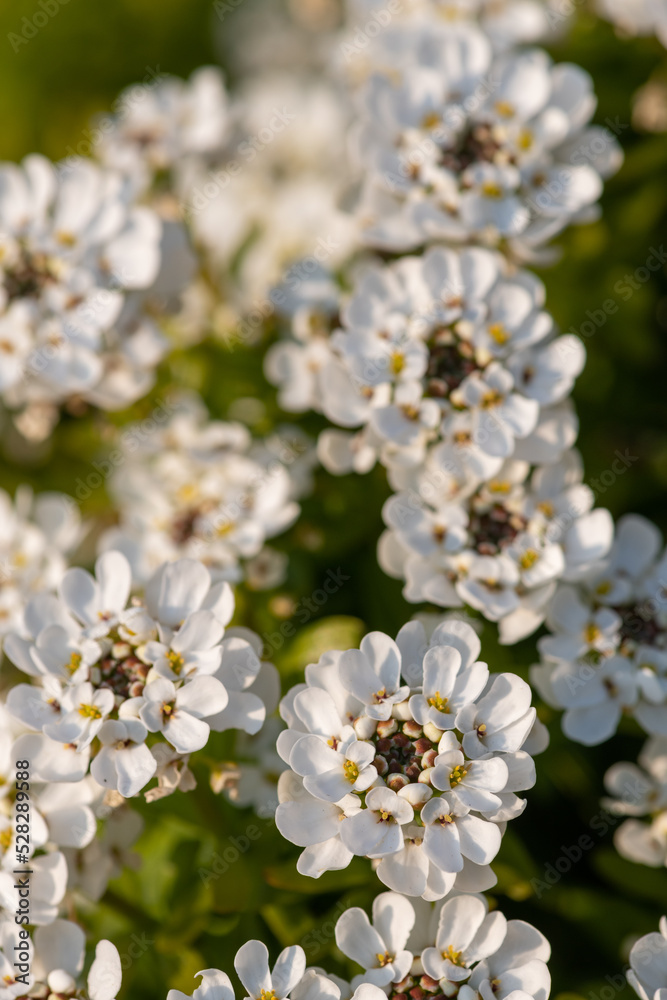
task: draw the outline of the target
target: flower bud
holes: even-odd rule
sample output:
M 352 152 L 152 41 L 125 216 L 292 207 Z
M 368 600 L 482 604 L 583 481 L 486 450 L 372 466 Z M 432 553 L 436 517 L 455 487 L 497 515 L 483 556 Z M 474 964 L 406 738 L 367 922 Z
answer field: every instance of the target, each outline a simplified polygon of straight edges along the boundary
M 383 720 L 378 722 L 376 731 L 377 735 L 380 739 L 386 739 L 398 731 L 398 723 L 395 719 L 391 718 L 388 720 Z
M 410 783 L 408 778 L 404 774 L 398 773 L 392 773 L 387 779 L 387 785 L 393 792 L 398 792 L 403 788 Z
M 418 723 L 413 720 L 409 720 L 403 724 L 402 729 L 403 733 L 410 737 L 412 739 L 417 739 L 422 736 L 422 728 Z
M 430 784 L 431 775 L 433 771 L 432 767 L 425 769 L 421 771 L 418 778 L 418 782 L 426 784 Z
M 438 743 L 443 735 L 443 731 L 436 727 L 435 724 L 429 721 L 423 728 L 424 735 L 433 743 Z

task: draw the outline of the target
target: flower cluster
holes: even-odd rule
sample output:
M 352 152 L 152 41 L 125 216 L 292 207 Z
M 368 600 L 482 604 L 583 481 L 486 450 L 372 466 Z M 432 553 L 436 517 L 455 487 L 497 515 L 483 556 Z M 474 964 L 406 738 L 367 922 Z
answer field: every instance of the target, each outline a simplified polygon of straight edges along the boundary
M 66 560 L 81 538 L 82 528 L 78 508 L 69 496 L 57 493 L 43 493 L 35 497 L 27 486 L 21 486 L 17 491 L 13 501 L 5 491 L 0 490 L 0 637 L 20 626 L 25 603 L 38 591 L 55 589 L 67 565 Z
M 306 669 L 306 683 L 292 688 L 279 707 L 288 727 L 278 738 L 277 748 L 291 769 L 280 776 L 277 827 L 287 839 L 305 848 L 297 865 L 300 872 L 317 878 L 323 871 L 345 868 L 355 855 L 374 859 L 380 881 L 396 891 L 433 900 L 455 891 L 481 891 L 496 883 L 489 865 L 498 852 L 504 823 L 522 812 L 526 802 L 514 794 L 535 784 L 534 764 L 525 746 L 542 743 L 529 686 L 514 674 L 489 675 L 488 665 L 478 660 L 481 644 L 470 624 L 447 619 L 436 628 L 428 643 L 422 623 L 412 622 L 400 629 L 396 642 L 381 632 L 369 633 L 358 650 L 331 651 Z
M 532 681 L 546 702 L 565 711 L 561 722 L 567 737 L 586 745 L 599 744 L 614 734 L 624 713 L 632 715 L 648 734 L 659 736 L 667 735 L 667 616 L 664 587 L 665 560 L 660 533 L 652 523 L 637 515 L 627 515 L 618 521 L 615 540 L 608 557 L 584 575 L 576 585 L 566 584 L 558 589 L 549 609 L 547 622 L 552 634 L 538 640 L 543 663 L 532 668 Z
M 495 50 L 501 51 L 513 46 L 551 40 L 558 36 L 568 24 L 573 8 L 556 0 L 415 0 L 409 4 L 392 9 L 392 14 L 403 20 L 408 18 L 417 20 L 435 16 L 452 25 L 463 23 L 477 25 L 481 28 Z M 342 45 L 343 53 L 350 63 L 355 56 L 355 63 L 361 60 L 368 45 L 360 46 L 356 32 L 372 22 L 373 14 L 382 9 L 379 0 L 350 0 L 348 8 L 349 39 Z
M 372 58 L 374 72 L 361 89 L 357 153 L 364 172 L 364 188 L 359 210 L 366 241 L 373 246 L 401 252 L 431 241 L 507 243 L 513 252 L 526 259 L 569 224 L 589 220 L 602 190 L 602 179 L 615 172 L 621 161 L 621 153 L 610 131 L 588 125 L 596 104 L 589 75 L 573 64 L 553 64 L 543 49 L 508 50 L 496 55 L 484 31 L 474 24 L 441 22 L 430 10 L 423 18 L 389 27 L 378 37 Z
M 445 470 L 444 449 L 435 451 L 431 465 L 417 477 L 414 489 L 398 492 L 386 502 L 383 513 L 388 530 L 379 542 L 380 565 L 389 575 L 406 580 L 404 595 L 411 602 L 427 601 L 443 607 L 470 606 L 498 625 L 501 644 L 513 643 L 531 633 L 543 622 L 559 580 L 577 579 L 597 565 L 610 547 L 614 528 L 608 511 L 601 509 L 591 510 L 594 494 L 581 483 L 582 469 L 577 452 L 570 452 L 558 463 L 537 467 L 528 481 L 528 462 L 504 462 L 494 477 L 474 488 L 474 480 L 457 480 L 455 472 Z
M 221 580 L 239 581 L 245 574 L 240 561 L 255 559 L 249 574 L 258 586 L 275 586 L 283 577 L 285 560 L 265 549 L 265 541 L 290 527 L 300 512 L 295 498 L 308 488 L 312 449 L 304 436 L 288 428 L 264 442 L 255 442 L 243 424 L 209 420 L 203 404 L 187 399 L 147 434 L 139 424 L 124 428 L 110 487 L 120 513 L 120 526 L 110 530 L 102 537 L 102 548 L 122 550 L 130 560 L 135 577 L 144 582 L 163 561 L 186 557 L 201 560 L 209 569 L 215 583 Z M 256 562 L 265 555 L 263 570 Z
M 5 1000 L 28 996 L 57 996 L 64 999 L 85 997 L 89 1000 L 114 1000 L 121 985 L 122 975 L 121 959 L 115 946 L 109 940 L 100 940 L 96 947 L 94 959 L 85 979 L 82 974 L 85 955 L 85 935 L 81 927 L 71 921 L 59 919 L 44 927 L 38 927 L 34 934 L 34 942 L 12 921 L 0 922 L 0 996 Z M 21 956 L 26 960 L 18 961 Z
M 252 734 L 260 729 L 265 716 L 264 704 L 251 688 L 261 671 L 259 639 L 247 631 L 225 630 L 234 612 L 234 598 L 227 582 L 213 583 L 204 564 L 188 558 L 162 565 L 147 582 L 142 596 L 130 597 L 132 582 L 131 566 L 120 552 L 110 550 L 97 558 L 95 578 L 81 568 L 70 568 L 59 583 L 58 596 L 43 594 L 32 599 L 26 607 L 22 632 L 8 634 L 4 645 L 7 656 L 32 679 L 32 683 L 15 685 L 8 694 L 7 706 L 11 714 L 30 730 L 15 741 L 14 753 L 31 760 L 35 779 L 51 782 L 81 782 L 88 770 L 99 785 L 127 797 L 137 794 L 153 776 L 175 766 L 174 758 L 204 748 L 211 728 L 218 731 L 239 727 Z M 147 746 L 148 734 L 161 734 L 167 742 Z
M 439 905 L 416 908 L 410 900 L 394 891 L 378 894 L 372 906 L 372 921 L 360 907 L 347 908 L 336 921 L 335 934 L 337 947 L 362 970 L 349 983 L 320 969 L 306 967 L 305 952 L 297 945 L 282 951 L 271 973 L 266 946 L 258 941 L 247 942 L 237 953 L 234 965 L 250 1000 L 264 1000 L 269 996 L 279 1000 L 338 1000 L 342 996 L 351 996 L 357 1000 L 380 1000 L 384 997 L 423 996 L 437 1000 L 458 995 L 463 1000 L 472 1000 L 479 996 L 496 996 L 503 1000 L 509 995 L 547 999 L 551 981 L 546 963 L 551 952 L 547 941 L 534 927 L 520 920 L 507 920 L 500 911 L 488 912 L 488 903 L 479 895 L 456 896 Z M 226 973 L 211 969 L 201 973 L 202 985 L 193 995 L 193 1000 L 213 993 L 212 987 L 218 987 L 220 1000 L 234 1000 L 234 992 Z M 179 991 L 171 990 L 166 1000 L 191 1000 Z
M 0 167 L 0 224 L 3 234 L 0 267 L 0 347 L 3 359 L 0 374 L 0 390 L 4 404 L 13 409 L 83 400 L 108 409 L 122 408 L 146 393 L 153 382 L 155 366 L 165 352 L 166 343 L 146 307 L 153 298 L 157 304 L 161 274 L 167 269 L 178 269 L 179 263 L 164 240 L 161 219 L 150 207 L 138 205 L 125 176 L 74 156 L 56 168 L 41 156 L 31 155 L 20 166 L 5 164 Z

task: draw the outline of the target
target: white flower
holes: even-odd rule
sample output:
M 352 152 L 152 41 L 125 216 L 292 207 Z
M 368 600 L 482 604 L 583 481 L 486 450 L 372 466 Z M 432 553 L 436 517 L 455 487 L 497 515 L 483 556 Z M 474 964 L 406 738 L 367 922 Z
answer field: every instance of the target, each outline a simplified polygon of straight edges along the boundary
M 160 413 L 155 420 L 159 425 L 151 434 L 145 434 L 140 425 L 126 428 L 120 441 L 123 457 L 109 483 L 120 512 L 120 526 L 106 532 L 101 541 L 102 549 L 121 549 L 131 562 L 135 576 L 144 583 L 162 562 L 187 557 L 205 561 L 215 579 L 235 582 L 243 577 L 243 561 L 260 555 L 267 540 L 285 531 L 300 513 L 295 498 L 308 487 L 308 481 L 298 481 L 297 474 L 300 463 L 310 463 L 308 442 L 288 428 L 277 435 L 280 441 L 253 442 L 247 429 L 240 424 L 209 420 L 201 402 L 189 397 L 167 417 Z
M 9 693 L 7 703 L 12 714 L 35 732 L 18 737 L 39 779 L 47 781 L 81 781 L 94 750 L 92 774 L 101 786 L 127 797 L 137 794 L 157 771 L 158 785 L 153 798 L 186 784 L 187 770 L 168 764 L 158 771 L 155 752 L 173 757 L 173 751 L 158 743 L 149 750 L 144 743 L 149 732 L 162 732 L 179 756 L 204 748 L 212 725 L 218 732 L 239 726 L 252 734 L 260 729 L 267 711 L 258 686 L 251 691 L 261 671 L 268 677 L 275 668 L 260 663 L 261 641 L 250 630 L 225 635 L 225 627 L 234 613 L 234 597 L 227 582 L 213 582 L 207 566 L 190 558 L 162 564 L 148 580 L 141 595 L 129 596 L 134 587 L 130 564 L 120 552 L 111 550 L 98 557 L 95 577 L 77 567 L 67 570 L 60 585 L 60 598 L 41 593 L 26 605 L 22 635 L 9 634 L 5 651 L 36 683 L 16 685 Z
M 127 322 L 131 295 L 149 288 L 155 280 L 161 263 L 161 223 L 156 213 L 144 206 L 136 207 L 127 179 L 113 171 L 106 171 L 89 160 L 73 157 L 58 170 L 43 157 L 32 154 L 20 167 L 4 163 L 0 168 L 0 220 L 4 234 L 2 262 L 0 266 L 0 306 L 7 322 L 11 316 L 15 332 L 1 340 L 10 359 L 3 385 L 5 404 L 14 409 L 33 402 L 59 404 L 74 394 L 93 400 L 96 390 L 103 385 L 113 358 L 123 352 L 129 369 L 138 379 L 138 388 L 130 386 L 121 406 L 147 391 L 153 377 L 142 383 L 142 374 L 152 371 L 166 348 L 160 347 L 152 358 L 142 360 L 139 351 L 131 358 L 132 323 Z
M 337 920 L 335 932 L 337 947 L 348 957 L 352 959 L 364 969 L 363 974 L 354 978 L 352 986 L 363 981 L 385 988 L 388 984 L 401 982 L 409 972 L 413 961 L 413 954 L 405 948 L 415 920 L 415 911 L 409 900 L 397 893 L 384 892 L 374 898 L 372 909 L 372 925 L 363 909 L 356 907 L 346 909 Z
M 197 677 L 177 689 L 173 683 L 164 677 L 151 682 L 144 688 L 139 715 L 149 732 L 161 732 L 179 753 L 190 753 L 205 746 L 211 729 L 204 720 L 206 716 L 222 711 L 227 703 L 227 693 L 222 684 L 213 677 Z
M 413 475 L 402 477 L 407 485 L 386 503 L 382 513 L 389 529 L 380 542 L 377 555 L 386 573 L 405 580 L 404 597 L 413 602 L 428 600 L 443 607 L 469 604 L 490 620 L 499 622 L 501 643 L 512 643 L 532 633 L 548 615 L 555 616 L 564 598 L 560 592 L 550 605 L 558 580 L 578 579 L 597 569 L 612 544 L 613 526 L 609 513 L 601 509 L 591 511 L 593 496 L 581 482 L 583 470 L 577 453 L 569 453 L 553 465 L 537 467 L 527 483 L 528 463 L 511 460 L 499 465 L 491 477 L 472 476 L 470 470 L 456 465 L 456 452 L 445 458 L 446 470 L 440 468 L 441 455 L 429 460 Z M 451 504 L 439 506 L 442 487 L 453 494 Z
M 278 957 L 272 971 L 269 969 L 268 950 L 261 941 L 249 941 L 240 948 L 235 957 L 234 966 L 247 994 L 246 1000 L 265 1000 L 269 997 L 279 1000 L 285 1000 L 304 975 L 306 964 L 305 955 L 302 948 L 295 946 L 284 949 Z
M 145 745 L 147 730 L 143 723 L 136 719 L 127 718 L 122 720 L 107 720 L 100 729 L 98 735 L 102 747 L 91 764 L 91 774 L 100 786 L 116 790 L 126 798 L 133 796 L 141 790 L 154 774 L 157 766 L 156 760 Z
M 79 542 L 82 532 L 80 515 L 76 503 L 64 494 L 46 492 L 33 497 L 32 490 L 26 486 L 19 486 L 13 502 L 6 492 L 0 490 L 0 577 L 2 584 L 0 591 L 0 640 L 8 633 L 20 628 L 23 605 L 37 592 L 56 588 L 66 568 L 66 558 Z
M 639 939 L 633 946 L 630 953 L 630 970 L 627 974 L 627 980 L 642 1000 L 664 1000 L 667 995 L 667 929 L 667 919 L 663 916 L 660 921 L 660 933 L 652 932 Z
M 422 953 L 422 962 L 425 970 L 432 979 L 458 982 L 468 978 L 473 965 L 497 951 L 502 944 L 506 934 L 507 922 L 500 912 L 488 913 L 487 905 L 478 897 L 459 896 L 443 903 L 440 910 L 435 947 L 425 949 Z
M 606 134 L 601 153 L 580 153 L 590 144 L 591 130 L 587 125 L 595 106 L 590 78 L 576 66 L 552 64 L 545 52 L 536 49 L 494 56 L 484 32 L 471 24 L 446 24 L 428 15 L 387 27 L 376 41 L 372 56 L 374 70 L 361 89 L 362 115 L 357 151 L 367 177 L 359 211 L 369 243 L 399 252 L 430 240 L 468 241 L 479 239 L 496 242 L 505 237 L 523 253 L 546 241 L 595 203 L 602 190 L 602 178 L 617 169 L 622 155 L 612 136 Z
M 279 735 L 276 749 L 291 768 L 280 777 L 276 823 L 283 836 L 306 849 L 298 862 L 299 871 L 317 877 L 323 871 L 345 868 L 354 854 L 375 860 L 379 878 L 393 890 L 434 900 L 456 890 L 477 891 L 495 883 L 488 866 L 500 847 L 501 824 L 519 814 L 524 803 L 514 794 L 535 782 L 530 755 L 521 749 L 536 722 L 528 685 L 511 673 L 489 678 L 488 667 L 477 660 L 481 644 L 469 624 L 445 619 L 434 630 L 428 643 L 422 625 L 412 621 L 400 631 L 395 642 L 381 633 L 369 633 L 358 650 L 332 651 L 306 669 L 306 684 L 295 687 L 281 702 L 281 714 L 290 727 Z
M 627 515 L 618 522 L 615 539 L 608 556 L 587 566 L 573 563 L 572 584 L 559 586 L 546 618 L 551 633 L 538 641 L 543 663 L 532 668 L 532 679 L 544 698 L 556 708 L 564 708 L 563 729 L 571 739 L 590 745 L 602 742 L 614 734 L 623 713 L 631 714 L 650 735 L 667 735 L 667 621 L 661 580 L 664 574 L 665 556 L 659 554 L 663 540 L 654 525 L 637 515 Z M 596 530 L 596 525 L 583 519 L 577 533 L 587 545 L 590 529 Z M 582 551 L 580 540 L 573 542 Z

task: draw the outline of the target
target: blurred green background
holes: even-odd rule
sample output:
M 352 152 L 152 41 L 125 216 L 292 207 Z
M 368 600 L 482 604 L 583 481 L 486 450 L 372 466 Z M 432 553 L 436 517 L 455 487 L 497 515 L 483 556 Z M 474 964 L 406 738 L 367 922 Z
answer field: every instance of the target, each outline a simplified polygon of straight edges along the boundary
M 617 177 L 607 183 L 601 221 L 565 233 L 560 264 L 544 272 L 549 308 L 563 329 L 577 329 L 610 298 L 619 308 L 587 339 L 588 364 L 573 393 L 581 420 L 580 445 L 591 485 L 610 467 L 618 449 L 637 458 L 626 473 L 598 491 L 598 502 L 617 516 L 629 511 L 644 513 L 666 530 L 667 427 L 667 280 L 664 267 L 626 299 L 625 282 L 667 238 L 667 138 L 638 133 L 630 126 L 632 94 L 654 73 L 664 73 L 665 52 L 654 39 L 623 40 L 581 6 L 572 30 L 553 50 L 555 58 L 579 63 L 592 74 L 599 99 L 597 122 L 619 122 L 627 161 Z M 278 836 L 271 824 L 233 807 L 207 788 L 207 769 L 200 763 L 198 791 L 140 808 L 148 826 L 139 844 L 144 866 L 117 879 L 100 908 L 80 914 L 97 936 L 112 936 L 125 960 L 125 998 L 162 999 L 170 985 L 191 993 L 195 971 L 215 965 L 231 972 L 234 950 L 251 935 L 265 939 L 273 955 L 287 943 L 303 943 L 310 962 L 345 974 L 353 971 L 334 947 L 332 919 L 345 905 L 368 905 L 379 887 L 367 863 L 357 859 L 349 869 L 312 882 L 297 875 L 294 864 L 298 851 Z M 653 931 L 667 906 L 667 873 L 629 864 L 614 854 L 606 822 L 597 822 L 604 770 L 615 760 L 635 758 L 643 740 L 631 723 L 607 745 L 589 751 L 564 741 L 556 715 L 542 708 L 552 734 L 552 746 L 538 761 L 538 781 L 523 817 L 511 824 L 496 865 L 500 882 L 490 897 L 509 915 L 533 922 L 552 940 L 554 993 L 609 1000 L 610 981 L 625 964 L 629 936 Z M 40 9 L 36 0 L 5 0 L 0 6 L 0 158 L 16 160 L 35 150 L 58 160 L 83 138 L 92 115 L 107 110 L 123 87 L 142 78 L 149 69 L 186 75 L 203 63 L 216 61 L 222 28 L 206 0 L 106 0 L 101 4 L 69 0 L 30 41 L 15 52 L 9 37 Z M 350 579 L 275 657 L 287 688 L 324 649 L 355 644 L 364 630 L 379 628 L 393 634 L 416 609 L 403 602 L 398 584 L 385 578 L 375 563 L 375 542 L 381 531 L 380 507 L 388 491 L 381 470 L 366 477 L 337 479 L 318 472 L 315 494 L 305 502 L 303 519 L 277 544 L 291 553 L 290 576 L 278 594 L 240 594 L 239 619 L 262 632 L 273 632 L 296 604 L 319 586 L 328 568 L 341 568 Z M 164 366 L 153 397 L 175 380 L 201 392 L 214 415 L 224 417 L 235 397 L 259 395 L 267 404 L 267 416 L 252 430 L 263 434 L 283 419 L 261 375 L 262 344 L 228 353 L 213 341 L 171 358 Z M 84 421 L 64 417 L 49 448 L 26 455 L 7 434 L 0 484 L 11 491 L 20 481 L 71 492 L 75 481 L 104 450 L 108 418 L 90 413 Z M 484 654 L 493 669 L 525 672 L 534 658 L 534 638 L 511 649 L 498 648 L 489 625 L 484 632 Z M 596 843 L 555 885 L 541 892 L 532 885 L 586 832 Z M 219 878 L 200 877 L 250 825 L 261 832 Z M 206 750 L 212 760 L 225 760 L 233 753 L 229 736 L 220 736 Z M 83 513 L 108 520 L 108 500 L 97 490 Z M 223 23 L 228 47 L 253 44 L 246 35 L 236 40 L 234 12 Z M 111 420 L 118 425 L 150 411 L 150 398 Z M 323 423 L 312 415 L 298 422 L 314 434 Z M 258 25 L 262 19 L 262 0 L 243 0 L 254 4 Z

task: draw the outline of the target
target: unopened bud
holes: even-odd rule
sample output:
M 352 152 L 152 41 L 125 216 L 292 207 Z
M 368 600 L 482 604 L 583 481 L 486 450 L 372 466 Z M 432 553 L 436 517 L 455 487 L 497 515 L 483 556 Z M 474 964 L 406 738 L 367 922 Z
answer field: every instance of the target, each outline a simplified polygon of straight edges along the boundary
M 434 743 L 438 744 L 443 734 L 443 730 L 438 729 L 432 722 L 429 722 L 423 727 L 424 735 Z
M 410 783 L 408 777 L 400 773 L 394 773 L 389 775 L 386 782 L 388 787 L 395 792 L 397 792 Z
M 396 719 L 390 718 L 391 719 L 379 721 L 376 728 L 377 736 L 381 739 L 386 739 L 398 731 L 398 723 Z

